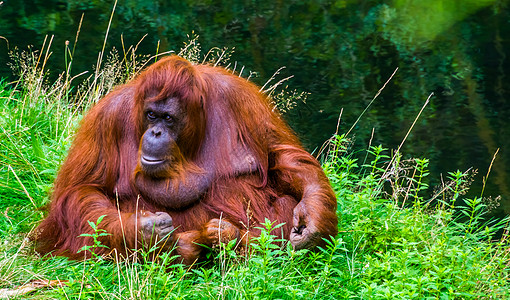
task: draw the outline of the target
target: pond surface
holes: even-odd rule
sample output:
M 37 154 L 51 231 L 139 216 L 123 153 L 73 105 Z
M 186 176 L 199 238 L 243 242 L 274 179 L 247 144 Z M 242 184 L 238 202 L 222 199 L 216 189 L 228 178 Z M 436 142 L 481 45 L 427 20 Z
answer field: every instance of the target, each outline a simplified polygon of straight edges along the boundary
M 482 179 L 486 174 L 494 154 L 498 151 L 484 195 L 503 196 L 499 213 L 510 213 L 510 80 L 509 76 L 510 30 L 509 1 L 484 0 L 374 1 L 339 0 L 335 1 L 209 1 L 125 1 L 117 2 L 105 48 L 122 49 L 121 36 L 125 45 L 138 45 L 138 54 L 153 54 L 158 51 L 179 50 L 194 31 L 204 51 L 214 47 L 236 48 L 231 60 L 258 74 L 253 80 L 262 85 L 275 71 L 284 66 L 278 78 L 295 76 L 287 82 L 291 88 L 310 93 L 305 103 L 299 103 L 286 116 L 309 150 L 313 151 L 335 132 L 339 113 L 343 109 L 339 131 L 346 133 L 397 67 L 398 71 L 351 132 L 356 149 L 366 149 L 373 132 L 372 145 L 383 144 L 386 148 L 397 149 L 429 95 L 434 93 L 402 148 L 406 158 L 417 157 L 430 159 L 431 184 L 438 184 L 448 171 L 465 170 L 472 167 L 479 170 L 470 192 L 472 197 L 480 195 Z M 73 1 L 51 0 L 42 1 L 4 0 L 0 7 L 0 41 L 0 77 L 13 76 L 6 64 L 9 60 L 8 52 L 16 47 L 25 50 L 29 44 L 40 49 L 46 35 L 54 36 L 51 48 L 53 52 L 48 68 L 56 74 L 65 69 L 65 41 L 74 44 L 82 15 L 83 19 L 74 53 L 73 74 L 91 70 L 102 47 L 113 6 L 109 1 Z

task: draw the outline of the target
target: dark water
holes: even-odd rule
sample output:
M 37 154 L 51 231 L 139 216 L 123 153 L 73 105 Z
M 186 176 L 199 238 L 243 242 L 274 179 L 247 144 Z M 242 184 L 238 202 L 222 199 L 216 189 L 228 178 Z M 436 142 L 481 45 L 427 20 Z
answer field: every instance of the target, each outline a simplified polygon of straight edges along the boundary
M 425 157 L 430 159 L 431 184 L 438 184 L 448 171 L 463 170 L 473 167 L 479 171 L 471 190 L 471 196 L 480 195 L 482 179 L 486 174 L 494 154 L 499 148 L 484 195 L 502 195 L 501 212 L 510 212 L 510 99 L 509 56 L 510 50 L 510 1 L 476 0 L 312 1 L 118 1 L 107 41 L 107 49 L 122 49 L 121 35 L 125 45 L 134 45 L 147 35 L 139 45 L 138 54 L 155 53 L 159 43 L 159 51 L 180 49 L 193 30 L 197 35 L 204 51 L 212 47 L 236 47 L 232 60 L 259 74 L 255 81 L 263 84 L 280 66 L 286 66 L 279 77 L 295 76 L 287 83 L 293 88 L 311 93 L 306 103 L 301 103 L 286 116 L 311 151 L 319 146 L 335 132 L 339 113 L 344 108 L 339 131 L 347 131 L 397 67 L 399 71 L 351 132 L 358 149 L 365 149 L 374 130 L 373 144 L 383 144 L 386 148 L 397 149 L 428 96 L 435 93 L 402 148 L 406 158 Z M 40 49 L 45 35 L 54 36 L 51 48 L 53 52 L 48 68 L 56 73 L 64 70 L 64 44 L 67 39 L 74 44 L 80 19 L 84 15 L 73 61 L 73 74 L 92 69 L 102 46 L 114 2 L 102 1 L 40 1 L 4 0 L 0 7 L 0 36 L 6 38 L 0 40 L 0 73 L 2 77 L 10 76 L 8 52 L 16 47 L 25 50 L 28 44 Z

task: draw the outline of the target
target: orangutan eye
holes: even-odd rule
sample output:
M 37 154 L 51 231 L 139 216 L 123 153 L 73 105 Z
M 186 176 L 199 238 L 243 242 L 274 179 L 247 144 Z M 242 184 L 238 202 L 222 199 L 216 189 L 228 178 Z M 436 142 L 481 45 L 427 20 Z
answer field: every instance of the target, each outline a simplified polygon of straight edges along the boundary
M 167 114 L 164 116 L 165 121 L 168 123 L 174 123 L 175 119 L 171 116 Z
M 157 119 L 156 118 L 156 116 L 154 112 L 152 111 L 148 111 L 146 114 L 148 119 L 151 120 Z

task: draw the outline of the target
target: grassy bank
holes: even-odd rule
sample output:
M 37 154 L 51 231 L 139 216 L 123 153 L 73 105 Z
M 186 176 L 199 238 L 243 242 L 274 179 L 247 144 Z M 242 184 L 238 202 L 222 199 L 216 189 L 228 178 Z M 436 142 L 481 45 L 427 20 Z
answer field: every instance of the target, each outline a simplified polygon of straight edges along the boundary
M 371 146 L 358 160 L 351 154 L 351 142 L 343 135 L 335 135 L 329 142 L 322 158 L 324 168 L 338 196 L 339 234 L 327 247 L 316 252 L 293 251 L 289 245 L 277 246 L 270 230 L 278 224 L 260 224 L 266 229 L 261 237 L 254 241 L 247 256 L 240 257 L 227 245 L 212 255 L 213 264 L 192 268 L 171 264 L 172 257 L 164 255 L 156 262 L 150 260 L 115 262 L 98 259 L 81 262 L 69 261 L 63 258 L 42 258 L 35 254 L 27 237 L 44 215 L 40 208 L 46 204 L 53 180 L 71 142 L 73 133 L 84 111 L 115 85 L 128 79 L 142 65 L 115 56 L 81 86 L 73 89 L 73 78 L 64 72 L 56 82 L 48 82 L 43 66 L 45 55 L 27 54 L 17 63 L 19 80 L 15 83 L 0 82 L 0 158 L 0 298 L 35 280 L 60 280 L 65 284 L 36 290 L 18 298 L 51 299 L 336 299 L 352 298 L 375 299 L 433 299 L 510 298 L 507 219 L 489 222 L 482 218 L 492 203 L 485 198 L 467 199 L 463 197 L 470 181 L 470 174 L 457 171 L 448 174 L 448 179 L 431 194 L 427 185 L 428 159 L 403 159 L 380 146 Z

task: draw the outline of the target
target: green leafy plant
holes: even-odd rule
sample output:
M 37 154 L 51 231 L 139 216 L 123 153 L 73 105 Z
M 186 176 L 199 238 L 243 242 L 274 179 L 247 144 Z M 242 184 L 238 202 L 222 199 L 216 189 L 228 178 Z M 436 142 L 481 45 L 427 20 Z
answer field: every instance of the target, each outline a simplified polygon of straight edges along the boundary
M 86 245 L 81 248 L 77 253 L 84 251 L 91 254 L 93 258 L 99 259 L 103 259 L 98 255 L 94 252 L 98 248 L 108 248 L 107 246 L 101 243 L 100 238 L 110 235 L 106 230 L 99 228 L 99 226 L 103 219 L 107 215 L 103 215 L 98 218 L 96 222 L 88 221 L 89 226 L 95 231 L 91 234 L 87 233 L 80 234 L 81 237 L 90 237 L 94 240 L 92 245 Z

